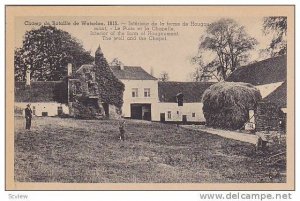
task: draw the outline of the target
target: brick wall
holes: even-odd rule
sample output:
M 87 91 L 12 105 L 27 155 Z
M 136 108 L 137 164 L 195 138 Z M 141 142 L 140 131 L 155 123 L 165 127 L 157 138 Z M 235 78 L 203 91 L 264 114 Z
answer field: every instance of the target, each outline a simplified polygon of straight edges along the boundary
M 255 117 L 256 131 L 275 131 L 280 130 L 282 129 L 278 122 L 282 121 L 285 122 L 285 116 L 283 112 L 274 104 L 270 102 L 259 102 L 256 109 L 255 113 Z

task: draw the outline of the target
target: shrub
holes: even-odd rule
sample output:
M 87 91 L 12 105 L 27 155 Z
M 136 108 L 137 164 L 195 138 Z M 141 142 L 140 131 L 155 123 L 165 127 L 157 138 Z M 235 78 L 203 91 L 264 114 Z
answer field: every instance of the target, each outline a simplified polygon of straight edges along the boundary
M 96 108 L 92 107 L 93 106 L 86 105 L 81 102 L 75 102 L 74 104 L 73 102 L 73 106 L 72 104 L 74 110 L 75 118 L 84 119 L 95 119 L 97 115 L 97 111 Z

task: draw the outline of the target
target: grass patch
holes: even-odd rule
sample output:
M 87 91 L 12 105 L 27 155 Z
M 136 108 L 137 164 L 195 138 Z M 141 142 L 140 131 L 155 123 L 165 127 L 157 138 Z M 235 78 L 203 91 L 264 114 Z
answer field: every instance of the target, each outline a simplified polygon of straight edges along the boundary
M 24 119 L 16 116 L 15 121 L 15 180 L 21 182 L 46 182 L 107 183 L 202 183 L 211 182 L 216 183 L 249 182 L 253 183 L 260 182 L 285 182 L 285 166 L 274 166 L 263 162 L 270 152 L 262 154 L 255 152 L 253 145 L 228 139 L 202 132 L 189 130 L 172 125 L 150 122 L 127 120 L 126 125 L 126 142 L 118 141 L 118 120 L 85 120 L 50 118 L 33 118 L 32 130 L 28 131 L 24 129 Z

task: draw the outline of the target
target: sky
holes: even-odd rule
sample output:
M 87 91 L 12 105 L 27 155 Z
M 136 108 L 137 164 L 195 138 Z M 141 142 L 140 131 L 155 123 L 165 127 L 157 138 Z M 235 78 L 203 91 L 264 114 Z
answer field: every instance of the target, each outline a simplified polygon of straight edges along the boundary
M 188 81 L 190 73 L 197 67 L 191 64 L 190 59 L 197 54 L 200 37 L 204 34 L 206 27 L 199 27 L 191 26 L 175 28 L 179 35 L 176 37 L 170 37 L 165 41 L 104 41 L 101 36 L 90 35 L 92 27 L 57 25 L 57 28 L 67 31 L 81 42 L 86 50 L 91 51 L 92 56 L 99 45 L 100 45 L 105 57 L 106 57 L 109 63 L 113 58 L 117 58 L 126 65 L 131 66 L 141 66 L 148 72 L 153 70 L 154 76 L 158 77 L 162 71 L 166 71 L 169 75 L 171 81 Z M 20 17 L 16 19 L 15 24 L 16 29 L 15 36 L 15 47 L 21 47 L 25 32 L 39 27 L 36 23 L 55 20 L 56 21 L 66 21 L 70 22 L 86 20 L 89 21 L 98 21 L 117 20 L 119 23 L 131 21 L 137 21 L 137 19 L 128 17 L 124 18 L 112 17 L 77 17 Z M 251 16 L 240 18 L 233 18 L 241 25 L 245 26 L 247 34 L 257 39 L 258 44 L 255 49 L 250 52 L 251 60 L 259 60 L 258 55 L 259 50 L 266 47 L 270 40 L 262 31 L 262 25 L 263 19 L 260 17 Z M 147 22 L 158 21 L 169 22 L 202 22 L 209 23 L 221 19 L 216 17 L 178 17 L 174 18 L 160 17 L 139 17 L 138 21 Z M 32 26 L 27 23 L 31 23 L 35 22 Z

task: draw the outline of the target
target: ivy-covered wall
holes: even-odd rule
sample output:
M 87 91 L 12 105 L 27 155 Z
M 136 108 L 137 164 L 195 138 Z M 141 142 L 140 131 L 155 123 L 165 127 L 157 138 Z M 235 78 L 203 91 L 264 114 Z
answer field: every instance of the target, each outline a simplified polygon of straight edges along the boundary
M 104 110 L 102 104 L 104 103 L 109 105 L 113 105 L 120 109 L 123 104 L 123 100 L 124 84 L 119 80 L 115 76 L 111 70 L 99 46 L 95 54 L 95 64 L 86 66 L 78 71 L 69 81 L 69 98 L 73 108 L 74 115 L 80 118 L 93 118 L 100 115 L 104 115 L 105 111 Z M 107 116 L 109 114 L 105 114 Z
M 123 83 L 115 77 L 108 64 L 99 46 L 95 54 L 95 68 L 94 66 L 95 74 L 95 79 L 98 85 L 100 99 L 104 102 L 118 107 L 121 108 L 123 104 L 123 93 L 125 88 Z

